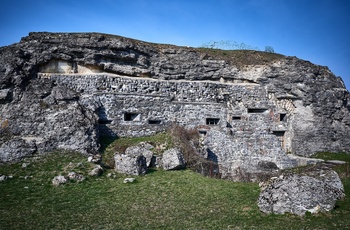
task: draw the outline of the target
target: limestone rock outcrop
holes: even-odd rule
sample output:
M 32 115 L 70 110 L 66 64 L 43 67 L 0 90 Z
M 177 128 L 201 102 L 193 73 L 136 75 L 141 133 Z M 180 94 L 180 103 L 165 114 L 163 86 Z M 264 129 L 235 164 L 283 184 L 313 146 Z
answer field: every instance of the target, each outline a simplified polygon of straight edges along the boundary
M 298 215 L 303 215 L 307 212 L 315 213 L 329 211 L 333 209 L 337 200 L 345 196 L 343 185 L 337 173 L 332 170 L 324 170 L 320 169 L 318 170 L 310 171 L 305 175 L 301 174 L 301 175 L 292 173 L 290 174 L 283 174 L 279 177 L 273 178 L 266 182 L 260 184 L 261 186 L 261 192 L 258 199 L 258 205 L 260 210 L 265 213 L 273 213 L 277 214 L 292 213 Z
M 87 174 L 90 176 L 98 176 L 102 175 L 103 171 L 103 170 L 102 166 L 98 165 L 94 165 L 96 166 Z
M 54 186 L 58 186 L 64 184 L 65 184 L 69 181 L 68 180 L 65 176 L 59 175 L 60 176 L 56 176 L 52 179 L 52 183 Z
M 99 153 L 99 136 L 137 136 L 150 135 L 167 129 L 174 123 L 190 128 L 196 128 L 202 135 L 211 159 L 220 165 L 220 174 L 228 178 L 237 178 L 237 171 L 258 172 L 263 169 L 260 162 L 270 162 L 280 169 L 292 167 L 298 164 L 297 160 L 290 158 L 287 153 L 305 156 L 321 151 L 350 152 L 350 115 L 349 94 L 340 78 L 333 75 L 327 67 L 315 65 L 307 61 L 281 55 L 254 51 L 230 51 L 228 55 L 220 55 L 221 50 L 200 49 L 148 43 L 118 36 L 95 33 L 51 33 L 30 33 L 18 43 L 0 49 L 0 162 L 9 162 L 56 149 L 66 149 L 80 152 L 87 155 Z
M 74 172 L 69 172 L 67 176 L 69 180 L 74 180 L 80 182 L 85 180 L 85 177 L 81 174 Z
M 142 175 L 146 174 L 147 170 L 147 166 L 146 159 L 139 150 L 140 149 L 136 149 L 133 147 L 129 147 L 125 152 L 124 154 L 116 153 L 114 157 L 115 163 L 115 169 L 117 172 L 129 175 Z
M 182 169 L 186 167 L 186 162 L 182 153 L 178 148 L 172 148 L 165 151 L 162 156 L 161 164 L 163 169 L 166 170 L 171 170 Z

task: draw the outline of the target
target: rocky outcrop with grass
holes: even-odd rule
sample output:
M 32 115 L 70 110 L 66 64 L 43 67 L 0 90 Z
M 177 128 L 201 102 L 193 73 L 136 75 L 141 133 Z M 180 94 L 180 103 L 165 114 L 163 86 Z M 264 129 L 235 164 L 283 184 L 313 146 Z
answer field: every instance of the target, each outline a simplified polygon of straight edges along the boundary
M 330 169 L 324 169 L 317 167 L 310 169 L 300 173 L 286 173 L 262 183 L 260 183 L 261 188 L 261 192 L 258 199 L 258 205 L 260 210 L 265 213 L 272 213 L 277 214 L 292 213 L 298 215 L 305 215 L 306 212 L 314 213 L 330 211 L 335 207 L 336 201 L 344 197 L 345 195 L 343 185 L 337 173 Z
M 282 169 L 297 165 L 296 161 L 288 157 L 287 153 L 308 156 L 319 151 L 341 151 L 350 152 L 350 117 L 349 94 L 340 78 L 333 75 L 327 67 L 315 65 L 307 61 L 272 53 L 245 50 L 227 51 L 148 43 L 118 36 L 95 33 L 30 33 L 18 43 L 0 49 L 0 162 L 9 162 L 56 149 L 74 150 L 86 154 L 97 154 L 99 150 L 99 136 L 106 135 L 112 137 L 149 135 L 166 130 L 174 123 L 197 130 L 203 137 L 201 149 L 206 149 L 207 153 L 202 154 L 220 167 L 220 173 L 226 177 L 237 178 L 237 172 L 255 173 L 262 170 L 258 162 L 269 162 Z

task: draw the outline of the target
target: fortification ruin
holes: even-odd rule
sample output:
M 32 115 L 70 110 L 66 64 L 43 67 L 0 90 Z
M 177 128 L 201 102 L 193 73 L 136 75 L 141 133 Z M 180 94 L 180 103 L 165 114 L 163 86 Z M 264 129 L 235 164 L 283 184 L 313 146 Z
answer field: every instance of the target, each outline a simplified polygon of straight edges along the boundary
M 50 79 L 55 84 L 79 92 L 82 99 L 82 103 L 87 105 L 98 104 L 97 110 L 99 129 L 102 135 L 119 136 L 140 136 L 151 135 L 167 129 L 173 124 L 178 124 L 190 128 L 197 128 L 204 139 L 209 152 L 214 153 L 216 160 L 220 163 L 222 176 L 227 177 L 238 167 L 243 170 L 257 164 L 261 161 L 268 161 L 275 162 L 279 168 L 287 168 L 296 164 L 289 159 L 286 152 L 291 151 L 291 138 L 292 134 L 289 121 L 293 119 L 293 111 L 295 107 L 291 99 L 278 100 L 274 94 L 268 92 L 257 83 L 241 83 L 229 82 L 224 79 L 217 81 L 201 80 L 194 81 L 180 80 L 164 80 L 136 77 L 130 77 L 107 73 L 87 71 L 88 67 L 78 67 L 77 73 L 72 73 L 70 65 L 62 61 L 55 61 L 43 67 L 37 77 Z M 78 72 L 82 68 L 83 72 Z
M 348 137 L 350 130 L 350 97 L 341 79 L 333 75 L 329 69 L 294 57 L 254 51 L 226 52 L 220 56 L 221 50 L 215 51 L 148 43 L 117 36 L 94 33 L 31 33 L 19 43 L 0 48 L 0 124 L 6 124 L 6 136 L 0 137 L 0 162 L 8 162 L 39 153 L 43 153 L 57 149 L 66 149 L 88 154 L 97 153 L 99 148 L 98 138 L 102 135 L 117 136 L 139 136 L 150 135 L 167 129 L 173 124 L 197 129 L 203 140 L 202 144 L 207 151 L 206 157 L 219 165 L 222 177 L 234 179 L 243 172 L 253 173 L 270 170 L 269 166 L 282 169 L 295 166 L 302 160 L 293 155 L 309 156 L 318 151 L 350 152 L 350 141 Z

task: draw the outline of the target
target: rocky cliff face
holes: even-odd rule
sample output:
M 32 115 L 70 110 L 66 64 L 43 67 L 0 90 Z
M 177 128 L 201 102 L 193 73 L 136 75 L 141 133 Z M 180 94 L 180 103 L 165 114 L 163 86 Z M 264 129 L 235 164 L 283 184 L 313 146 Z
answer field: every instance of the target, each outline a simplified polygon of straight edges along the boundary
M 274 162 L 281 168 L 292 164 L 285 159 L 287 152 L 308 156 L 318 151 L 341 151 L 350 152 L 350 115 L 349 94 L 340 78 L 335 77 L 326 67 L 320 66 L 292 57 L 253 51 L 234 51 L 230 52 L 207 50 L 147 43 L 117 36 L 93 33 L 31 33 L 16 44 L 0 48 L 0 122 L 1 126 L 0 161 L 7 162 L 33 154 L 46 152 L 58 148 L 76 150 L 86 154 L 99 152 L 98 135 L 134 136 L 147 135 L 166 129 L 171 123 L 177 123 L 190 127 L 196 127 L 205 136 L 208 148 L 230 173 L 237 169 L 237 161 L 256 165 L 266 156 L 266 160 Z

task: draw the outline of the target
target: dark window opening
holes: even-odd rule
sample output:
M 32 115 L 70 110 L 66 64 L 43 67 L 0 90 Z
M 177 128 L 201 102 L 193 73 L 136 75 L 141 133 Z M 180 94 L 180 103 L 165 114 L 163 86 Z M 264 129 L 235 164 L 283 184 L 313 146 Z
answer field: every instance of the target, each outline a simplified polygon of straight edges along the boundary
M 286 121 L 287 119 L 287 118 L 286 114 L 280 114 L 280 121 Z
M 162 121 L 160 120 L 148 120 L 148 124 L 161 124 Z
M 232 120 L 235 121 L 241 120 L 241 117 L 239 116 L 234 116 L 233 115 Z
M 112 120 L 99 120 L 98 123 L 101 124 L 111 124 L 112 122 Z
M 218 125 L 218 124 L 220 120 L 219 118 L 207 118 L 206 120 L 206 124 L 209 125 Z
M 273 134 L 279 137 L 283 137 L 285 133 L 285 131 L 273 131 Z
M 267 109 L 261 108 L 248 108 L 248 113 L 265 113 L 263 112 L 267 111 Z
M 134 113 L 124 113 L 124 121 L 140 121 L 140 114 Z
M 199 134 L 203 136 L 206 136 L 207 134 L 207 130 L 198 130 Z

